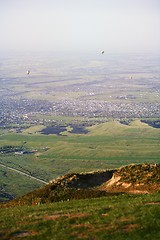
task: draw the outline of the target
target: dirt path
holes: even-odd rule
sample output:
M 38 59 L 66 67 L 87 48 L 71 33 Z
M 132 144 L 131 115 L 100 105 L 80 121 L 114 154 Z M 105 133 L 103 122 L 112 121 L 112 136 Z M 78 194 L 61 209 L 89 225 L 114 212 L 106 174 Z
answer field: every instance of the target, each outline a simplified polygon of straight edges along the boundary
M 28 174 L 14 168 L 7 166 L 3 164 L 0 164 L 0 166 L 8 169 L 23 175 L 27 177 L 31 178 L 37 181 L 42 182 L 42 183 L 46 184 L 49 182 L 46 182 L 38 178 L 32 176 Z

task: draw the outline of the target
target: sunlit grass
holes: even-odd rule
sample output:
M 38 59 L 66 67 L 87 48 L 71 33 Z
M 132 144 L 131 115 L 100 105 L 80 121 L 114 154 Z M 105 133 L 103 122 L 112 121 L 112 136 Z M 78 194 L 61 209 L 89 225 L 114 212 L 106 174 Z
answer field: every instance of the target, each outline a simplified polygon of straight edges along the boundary
M 13 239 L 16 237 L 20 237 L 24 236 L 28 239 L 86 239 L 111 239 L 124 240 L 129 239 L 133 240 L 138 239 L 157 240 L 160 236 L 159 228 L 160 224 L 159 199 L 159 194 L 155 194 L 153 195 L 124 195 L 111 197 L 107 197 L 85 200 L 77 200 L 41 205 L 27 207 L 27 206 L 4 209 L 0 209 L 1 232 L 0 230 L 1 239 Z

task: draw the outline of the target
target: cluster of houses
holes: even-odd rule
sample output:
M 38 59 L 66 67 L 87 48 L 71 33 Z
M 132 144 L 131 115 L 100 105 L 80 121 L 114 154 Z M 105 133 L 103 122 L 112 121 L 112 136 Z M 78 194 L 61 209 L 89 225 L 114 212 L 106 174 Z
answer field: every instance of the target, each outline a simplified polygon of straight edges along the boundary
M 121 101 L 114 102 L 102 101 L 93 100 L 95 101 L 87 100 L 67 100 L 55 101 L 37 100 L 21 99 L 17 100 L 9 98 L 7 99 L 0 100 L 0 127 L 12 126 L 14 129 L 14 125 L 31 124 L 37 124 L 45 120 L 46 123 L 51 121 L 51 118 L 47 120 L 47 116 L 53 116 L 53 122 L 54 120 L 54 116 L 70 116 L 74 117 L 81 116 L 88 118 L 96 118 L 100 117 L 111 118 L 160 118 L 160 103 L 151 103 L 143 102 L 145 103 L 129 102 L 119 102 Z M 36 119 L 36 115 L 43 116 L 42 118 L 38 117 Z

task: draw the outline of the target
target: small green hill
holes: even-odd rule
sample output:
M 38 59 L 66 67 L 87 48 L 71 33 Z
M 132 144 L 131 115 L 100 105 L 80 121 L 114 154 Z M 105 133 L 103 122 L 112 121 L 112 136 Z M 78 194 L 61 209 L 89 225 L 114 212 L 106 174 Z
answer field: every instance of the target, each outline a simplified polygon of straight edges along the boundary
M 73 199 L 82 199 L 99 197 L 111 195 L 116 195 L 124 193 L 154 193 L 160 191 L 160 164 L 140 164 L 138 165 L 130 165 L 122 167 L 118 169 L 112 170 L 107 170 L 94 172 L 84 173 L 77 173 L 67 174 L 49 182 L 48 184 L 41 188 L 23 196 L 14 200 L 5 203 L 5 206 L 28 205 L 34 205 L 48 203 L 52 202 L 67 201 Z

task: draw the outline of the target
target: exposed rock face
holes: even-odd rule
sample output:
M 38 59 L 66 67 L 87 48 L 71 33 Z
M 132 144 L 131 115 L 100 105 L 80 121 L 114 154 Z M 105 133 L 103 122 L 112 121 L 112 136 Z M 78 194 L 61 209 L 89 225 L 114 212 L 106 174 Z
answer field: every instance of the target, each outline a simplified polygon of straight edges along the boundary
M 68 174 L 64 176 L 62 176 L 50 182 L 52 184 L 57 184 L 72 189 L 84 189 L 96 187 L 101 185 L 110 179 L 111 179 L 115 170 L 104 170 L 106 171 L 91 172 L 87 173 L 73 174 Z
M 140 165 L 128 165 L 128 166 L 117 169 L 110 180 L 101 185 L 99 188 L 100 189 L 104 191 L 118 192 L 122 192 L 135 193 L 135 194 L 140 193 L 152 193 L 160 191 L 160 164 L 142 164 Z
M 45 186 L 17 199 L 13 200 L 11 202 L 6 203 L 6 206 L 27 205 L 39 204 L 58 201 L 67 201 L 73 199 L 95 198 L 96 197 L 109 196 L 122 193 L 142 194 L 158 192 L 160 191 L 160 164 L 142 164 L 138 165 L 130 165 L 114 170 L 107 170 L 94 172 L 75 174 L 67 174 L 56 179 L 52 181 Z

